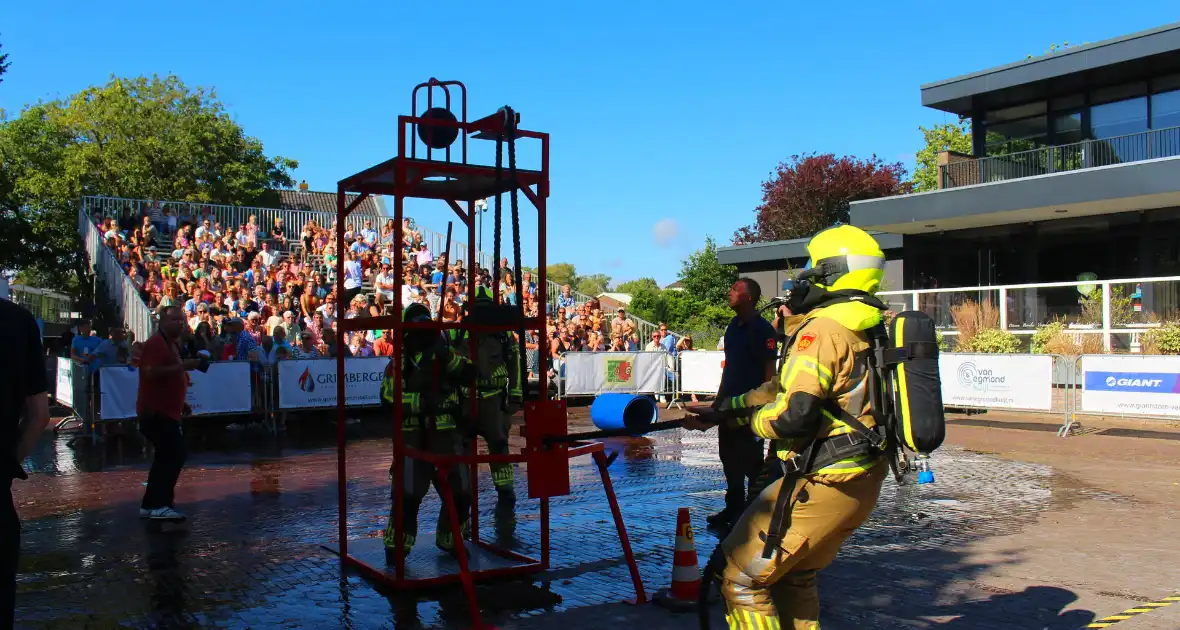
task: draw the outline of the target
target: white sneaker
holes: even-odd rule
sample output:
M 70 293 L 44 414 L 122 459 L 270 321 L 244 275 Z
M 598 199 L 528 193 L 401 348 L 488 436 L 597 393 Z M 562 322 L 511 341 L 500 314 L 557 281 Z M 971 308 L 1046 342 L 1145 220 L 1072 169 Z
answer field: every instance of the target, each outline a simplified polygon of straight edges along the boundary
M 226 426 L 226 430 L 231 431 L 242 431 L 246 429 L 246 425 L 238 423 L 233 423 Z
M 161 521 L 180 522 L 186 520 L 186 516 L 178 511 L 171 507 L 163 507 L 150 510 L 148 518 Z

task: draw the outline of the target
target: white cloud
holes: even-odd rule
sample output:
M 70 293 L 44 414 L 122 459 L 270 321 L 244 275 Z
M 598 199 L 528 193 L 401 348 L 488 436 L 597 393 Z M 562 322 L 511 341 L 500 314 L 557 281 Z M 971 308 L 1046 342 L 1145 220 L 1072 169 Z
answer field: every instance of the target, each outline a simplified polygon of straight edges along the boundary
M 664 218 L 655 223 L 652 229 L 654 241 L 658 247 L 667 247 L 679 236 L 680 228 L 676 220 L 669 218 Z

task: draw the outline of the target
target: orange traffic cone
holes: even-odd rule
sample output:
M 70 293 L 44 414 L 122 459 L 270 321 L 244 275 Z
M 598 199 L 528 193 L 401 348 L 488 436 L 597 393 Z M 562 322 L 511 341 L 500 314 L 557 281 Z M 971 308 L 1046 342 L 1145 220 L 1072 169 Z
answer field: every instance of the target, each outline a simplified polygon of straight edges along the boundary
M 691 522 L 688 508 L 680 508 L 678 513 L 671 587 L 656 594 L 655 601 L 663 606 L 679 611 L 691 610 L 696 606 L 701 586 L 700 573 Z

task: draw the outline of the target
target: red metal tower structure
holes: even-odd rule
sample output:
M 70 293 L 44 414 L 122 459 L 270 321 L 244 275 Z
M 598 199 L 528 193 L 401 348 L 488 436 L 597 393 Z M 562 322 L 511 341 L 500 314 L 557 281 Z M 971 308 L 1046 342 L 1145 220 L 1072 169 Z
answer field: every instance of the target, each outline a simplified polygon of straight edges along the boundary
M 479 579 L 543 571 L 550 566 L 549 498 L 570 494 L 569 459 L 590 453 L 597 465 L 636 592 L 636 603 L 647 601 L 607 468 L 610 462 L 601 443 L 545 441 L 547 437 L 566 435 L 568 429 L 565 402 L 549 400 L 545 379 L 548 361 L 545 352 L 538 352 L 537 374 L 542 378 L 536 398 L 525 400 L 523 433 L 527 445 L 519 453 L 479 455 L 474 447 L 465 455 L 438 455 L 412 448 L 404 442 L 402 405 L 392 405 L 394 514 L 398 541 L 403 534 L 401 520 L 405 493 L 403 479 L 405 457 L 430 462 L 442 479 L 439 485 L 453 533 L 460 531 L 460 521 L 447 480 L 457 467 L 469 466 L 472 486 L 471 541 L 456 548 L 458 573 L 428 574 L 399 556 L 394 566 L 386 565 L 381 538 L 363 537 L 350 542 L 348 529 L 347 454 L 345 435 L 346 373 L 344 356 L 338 353 L 336 364 L 339 527 L 337 549 L 344 565 L 393 588 L 409 588 L 459 582 L 464 588 L 475 628 L 483 628 L 473 583 Z M 549 134 L 516 128 L 519 118 L 509 107 L 476 121 L 467 121 L 467 90 L 461 82 L 432 79 L 413 88 L 411 101 L 413 116 L 398 116 L 398 155 L 338 182 L 336 235 L 338 296 L 344 293 L 344 232 L 348 214 L 370 195 L 388 195 L 394 199 L 395 242 L 401 250 L 405 198 L 440 199 L 453 210 L 467 231 L 468 296 L 474 296 L 478 269 L 475 245 L 476 201 L 503 194 L 523 194 L 536 209 L 538 220 L 537 244 L 539 287 L 546 287 L 546 204 L 549 194 Z M 540 559 L 530 558 L 479 539 L 477 466 L 494 462 L 524 463 L 527 467 L 528 495 L 540 503 Z M 402 257 L 399 252 L 394 261 L 394 315 L 337 320 L 340 333 L 378 329 L 393 331 L 392 367 L 396 401 L 402 394 L 403 331 L 415 328 L 467 330 L 471 333 L 534 330 L 542 340 L 546 333 L 545 308 L 534 318 L 518 317 L 514 323 L 431 322 L 403 323 L 401 313 Z M 468 138 L 507 143 L 511 152 L 517 138 L 540 141 L 540 170 L 509 168 L 468 163 Z M 460 92 L 460 117 L 452 113 L 452 90 Z M 426 90 L 425 110 L 419 113 L 419 92 Z M 476 409 L 475 386 L 470 387 L 472 418 Z M 435 107 L 435 92 L 443 94 L 443 107 Z M 458 157 L 452 160 L 452 143 L 459 140 Z M 499 302 L 499 283 L 492 282 L 495 296 Z M 477 348 L 473 338 L 470 347 L 472 359 Z

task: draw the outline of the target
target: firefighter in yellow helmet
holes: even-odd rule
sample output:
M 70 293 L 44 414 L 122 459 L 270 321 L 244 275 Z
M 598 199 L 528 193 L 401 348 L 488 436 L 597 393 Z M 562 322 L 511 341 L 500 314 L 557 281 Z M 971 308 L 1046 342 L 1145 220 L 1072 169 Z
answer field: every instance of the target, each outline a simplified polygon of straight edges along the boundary
M 462 418 L 459 388 L 474 377 L 474 369 L 470 361 L 454 352 L 436 329 L 406 329 L 403 335 L 403 355 L 402 380 L 403 436 L 407 446 L 436 454 L 460 455 L 464 453 L 464 436 L 457 422 Z M 403 544 L 399 550 L 395 536 L 394 515 L 392 509 L 384 533 L 387 561 L 393 561 L 399 553 L 407 554 L 416 542 L 419 508 L 432 483 L 441 494 L 436 468 L 431 463 L 407 457 L 404 461 Z M 449 482 L 464 539 L 469 536 L 470 484 L 467 466 L 459 465 L 448 470 Z M 444 502 L 440 509 L 436 533 L 436 546 L 447 552 L 454 552 L 456 543 Z M 431 322 L 429 310 L 423 304 L 412 304 L 404 310 L 404 322 Z M 383 404 L 394 405 L 394 387 L 391 362 L 386 368 L 381 390 Z
M 788 301 L 787 339 L 780 373 L 775 381 L 721 403 L 732 415 L 746 409 L 753 413 L 748 424 L 756 435 L 772 440 L 784 475 L 770 484 L 752 501 L 710 561 L 711 570 L 719 571 L 729 629 L 819 629 L 819 606 L 815 573 L 831 564 L 844 541 L 866 520 L 875 507 L 887 467 L 883 427 L 877 427 L 870 409 L 868 357 L 871 331 L 881 323 L 885 305 L 877 299 L 886 257 L 872 236 L 855 227 L 842 225 L 819 232 L 808 244 L 809 261 Z
M 488 333 L 471 333 L 476 342 L 476 355 L 474 359 L 477 374 L 476 381 L 478 404 L 478 416 L 474 420 L 474 431 L 486 441 L 489 454 L 508 454 L 512 414 L 520 407 L 522 396 L 519 371 L 519 352 L 513 336 L 506 332 Z M 514 479 L 514 466 L 510 463 L 491 463 L 490 469 L 501 507 L 508 507 L 515 504 Z M 467 322 L 483 323 L 485 310 L 495 306 L 493 294 L 488 287 L 481 285 L 476 288 L 473 302 L 467 312 Z M 452 347 L 463 356 L 469 355 L 470 345 L 467 330 L 449 330 Z M 464 411 L 468 411 L 468 392 L 465 387 L 461 393 L 464 403 Z

